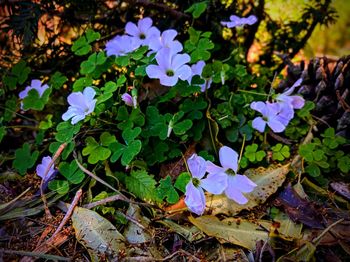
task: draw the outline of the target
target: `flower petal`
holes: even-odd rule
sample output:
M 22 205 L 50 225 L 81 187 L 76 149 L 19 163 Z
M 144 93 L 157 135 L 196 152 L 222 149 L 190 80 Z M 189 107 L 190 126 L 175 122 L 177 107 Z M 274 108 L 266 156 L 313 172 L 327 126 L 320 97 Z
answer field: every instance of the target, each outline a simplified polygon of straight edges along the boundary
M 84 114 L 79 114 L 81 115 L 76 115 L 72 118 L 71 123 L 73 125 L 74 125 L 85 118 L 86 115 Z
M 238 166 L 238 154 L 234 150 L 229 147 L 225 146 L 224 146 L 220 148 L 219 152 L 219 156 L 220 162 L 223 168 L 227 169 L 231 169 L 235 172 L 237 172 Z
M 278 133 L 283 132 L 286 127 L 286 126 L 281 123 L 281 122 L 277 120 L 279 119 L 269 119 L 269 122 L 268 120 L 267 125 L 274 131 L 272 132 Z
M 139 34 L 139 28 L 136 26 L 137 25 L 131 22 L 128 22 L 125 27 L 125 32 L 128 34 L 132 36 L 138 36 Z
M 125 103 L 125 104 L 129 106 L 133 106 L 133 100 L 131 95 L 127 93 L 124 93 L 121 97 L 121 98 Z
M 170 77 L 166 75 L 165 75 L 160 78 L 160 82 L 162 85 L 172 87 L 170 86 L 175 86 L 178 81 L 178 77 L 176 76 L 172 76 Z
M 206 161 L 206 171 L 211 174 L 213 174 L 225 172 L 225 169 L 216 165 L 210 161 Z
M 85 100 L 92 100 L 96 94 L 95 90 L 91 87 L 86 87 L 83 92 L 83 93 Z
M 225 193 L 227 197 L 242 205 L 247 203 L 248 201 L 248 199 L 243 195 L 241 191 L 237 189 L 236 183 L 234 179 L 234 176 L 228 176 L 228 183 Z
M 205 203 L 206 205 L 204 192 L 202 188 L 196 188 L 193 184 L 191 180 L 187 185 L 186 188 L 185 198 L 185 202 L 190 211 L 197 214 L 198 215 L 202 215 L 205 209 Z
M 263 102 L 259 101 L 257 102 L 253 102 L 250 104 L 250 108 L 261 113 L 264 116 L 266 116 L 268 113 L 267 105 Z
M 62 119 L 65 121 L 66 121 L 76 115 L 76 111 L 77 113 L 76 109 L 71 106 L 70 106 L 66 112 L 62 115 Z
M 87 105 L 85 105 L 85 100 L 83 94 L 80 92 L 73 92 L 68 96 L 67 100 L 69 104 L 70 105 L 79 108 L 83 108 Z
M 183 65 L 189 62 L 191 58 L 190 57 L 188 54 L 177 54 L 173 56 L 172 63 L 171 65 L 173 70 L 176 71 Z M 191 73 L 191 70 L 190 71 Z
M 160 68 L 161 68 L 165 71 L 170 69 L 174 70 L 174 68 L 172 68 L 172 64 L 171 63 L 172 57 L 171 50 L 166 48 L 162 48 L 164 49 L 159 50 L 155 57 L 158 64 Z
M 200 179 L 204 177 L 206 170 L 206 161 L 201 157 L 194 153 L 188 160 L 187 158 L 187 163 L 190 171 L 193 177 Z
M 207 177 L 207 178 L 201 180 L 201 182 L 200 186 L 206 190 L 207 191 L 213 194 L 221 194 L 226 189 L 227 185 L 227 177 L 228 177 L 226 173 L 218 173 L 214 174 L 209 174 Z
M 31 82 L 31 87 L 36 89 L 41 87 L 42 83 L 41 81 L 37 79 L 33 79 Z
M 140 19 L 138 22 L 138 28 L 140 33 L 144 33 L 145 34 L 148 30 L 149 29 L 151 28 L 153 22 L 151 18 L 147 17 L 146 18 Z
M 163 32 L 161 36 L 161 40 L 164 45 L 166 45 L 170 43 L 174 40 L 177 35 L 177 31 L 173 29 L 168 29 Z
M 237 174 L 238 175 L 233 176 L 233 180 L 235 181 L 233 184 L 237 189 L 244 193 L 248 193 L 252 192 L 257 185 L 251 180 L 246 176 L 245 175 L 241 175 Z
M 165 75 L 165 71 L 160 68 L 160 66 L 156 65 L 150 65 L 146 67 L 146 72 L 149 78 L 155 79 L 159 79 Z
M 291 103 L 294 109 L 300 109 L 304 106 L 305 102 L 304 98 L 300 97 L 302 96 L 294 95 L 296 96 L 290 96 L 291 100 L 292 99 Z
M 185 65 L 181 66 L 181 67 L 177 69 L 176 73 L 177 77 L 181 79 L 181 80 L 185 80 L 189 78 L 191 75 L 191 69 L 188 65 Z
M 265 131 L 266 123 L 266 121 L 262 119 L 264 118 L 259 117 L 255 118 L 252 122 L 252 127 L 262 133 Z

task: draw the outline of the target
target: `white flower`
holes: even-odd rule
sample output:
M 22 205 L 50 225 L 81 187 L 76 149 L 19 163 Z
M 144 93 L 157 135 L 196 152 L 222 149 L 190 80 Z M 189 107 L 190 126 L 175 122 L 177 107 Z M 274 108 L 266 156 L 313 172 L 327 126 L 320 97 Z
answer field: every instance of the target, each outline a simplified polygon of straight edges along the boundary
M 226 146 L 222 146 L 219 151 L 219 157 L 222 168 L 216 165 L 209 161 L 207 161 L 207 171 L 211 176 L 214 182 L 218 177 L 225 175 L 227 179 L 227 186 L 225 190 L 226 196 L 239 204 L 246 204 L 249 200 L 242 194 L 252 192 L 257 185 L 247 177 L 244 175 L 237 174 L 238 166 L 238 154 L 232 149 Z
M 72 118 L 71 122 L 73 125 L 82 120 L 88 115 L 94 111 L 95 105 L 97 100 L 93 99 L 96 93 L 92 87 L 86 87 L 83 92 L 75 92 L 69 95 L 67 100 L 68 100 L 69 105 L 70 105 L 67 111 L 62 116 L 62 120 L 66 121 L 71 118 Z

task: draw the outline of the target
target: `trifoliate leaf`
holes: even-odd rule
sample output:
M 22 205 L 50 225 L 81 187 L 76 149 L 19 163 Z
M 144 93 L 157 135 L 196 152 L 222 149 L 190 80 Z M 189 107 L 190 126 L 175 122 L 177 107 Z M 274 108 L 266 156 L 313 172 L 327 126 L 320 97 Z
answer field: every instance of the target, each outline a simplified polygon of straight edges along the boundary
M 66 160 L 71 153 L 72 153 L 75 146 L 75 143 L 73 142 L 69 142 L 71 143 L 68 143 L 62 152 L 61 157 L 64 160 Z M 53 154 L 55 154 L 58 149 L 61 145 L 63 143 L 57 142 L 52 142 L 49 147 L 49 151 Z
M 196 19 L 200 17 L 203 12 L 207 9 L 207 1 L 203 1 L 201 2 L 195 3 L 189 7 L 189 8 L 185 10 L 185 13 L 191 13 L 194 19 Z
M 159 181 L 160 184 L 157 189 L 157 194 L 158 196 L 162 201 L 165 197 L 167 201 L 167 202 L 171 204 L 178 202 L 179 198 L 179 196 L 171 182 L 171 177 L 168 175 L 167 177 Z
M 132 142 L 131 142 L 124 150 L 121 160 L 122 165 L 127 166 L 141 150 L 142 146 L 142 144 L 140 140 L 136 140 Z
M 140 170 L 136 171 L 132 171 L 130 175 L 126 176 L 125 180 L 126 186 L 129 191 L 134 194 L 139 198 L 143 200 L 154 200 L 156 199 L 155 190 L 156 181 L 154 180 L 153 176 L 149 175 L 146 170 Z
M 77 164 L 75 160 L 73 160 L 70 164 L 66 162 L 62 162 L 59 167 L 59 170 L 62 175 L 71 183 L 74 184 L 78 184 L 82 182 L 85 177 L 85 174 L 79 169 Z
M 48 114 L 47 116 L 46 114 L 45 120 L 47 121 L 41 121 L 39 124 L 39 129 L 41 129 L 45 130 L 51 128 L 53 124 L 51 120 L 53 116 L 52 114 Z
M 57 125 L 57 132 L 55 136 L 56 140 L 60 142 L 68 142 L 72 139 L 75 134 L 79 132 L 81 125 L 80 123 L 73 125 L 69 122 L 62 122 Z
M 68 78 L 58 71 L 51 76 L 50 82 L 49 80 L 49 85 L 54 89 L 60 89 L 63 85 L 68 79 Z
M 89 155 L 88 160 L 89 163 L 91 164 L 95 164 L 99 161 L 102 161 L 108 159 L 108 158 L 111 154 L 111 150 L 103 146 L 96 142 L 96 141 L 93 137 L 90 136 L 85 139 L 87 146 L 83 149 L 82 154 L 84 156 L 85 156 Z
M 126 129 L 122 132 L 122 136 L 124 140 L 127 145 L 133 141 L 134 141 L 136 137 L 138 137 L 141 132 L 142 131 L 140 127 L 135 127 L 134 129 L 128 128 Z
M 36 89 L 31 89 L 28 93 L 28 94 L 23 100 L 23 109 L 26 110 L 31 109 L 38 110 L 42 110 L 47 102 L 51 93 L 52 89 L 50 88 L 49 88 L 45 90 L 41 97 Z
M 69 185 L 68 181 L 64 180 L 52 180 L 54 181 L 50 181 L 48 185 L 49 189 L 55 191 L 59 194 L 63 195 L 68 193 L 69 191 Z
M 18 171 L 20 175 L 24 175 L 28 169 L 33 167 L 39 155 L 39 151 L 35 150 L 32 154 L 30 148 L 30 147 L 28 143 L 24 143 L 23 146 L 15 151 L 15 158 L 13 162 L 13 167 Z
M 191 178 L 190 174 L 187 172 L 183 172 L 178 176 L 174 185 L 174 187 L 178 189 L 182 192 L 185 193 L 186 191 L 186 186 L 190 180 Z
M 83 77 L 76 80 L 73 85 L 73 91 L 76 92 L 82 91 L 85 87 L 90 86 L 92 85 L 93 81 L 91 77 L 87 76 L 85 77 Z

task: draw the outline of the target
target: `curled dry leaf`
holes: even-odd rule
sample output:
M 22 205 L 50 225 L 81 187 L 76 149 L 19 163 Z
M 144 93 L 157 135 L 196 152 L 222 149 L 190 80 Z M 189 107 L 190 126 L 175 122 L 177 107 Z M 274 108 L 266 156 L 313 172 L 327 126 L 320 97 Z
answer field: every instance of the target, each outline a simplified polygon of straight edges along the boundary
M 123 235 L 106 219 L 95 212 L 91 210 L 79 207 L 75 207 L 72 217 L 73 227 L 75 230 L 75 234 L 77 239 L 82 245 L 86 247 L 89 252 L 92 261 L 98 261 L 98 255 L 103 254 L 113 259 L 117 259 L 118 255 L 121 250 L 125 249 L 125 239 Z
M 289 166 L 291 165 L 287 164 L 282 166 L 271 166 L 267 168 L 248 169 L 243 173 L 250 179 L 258 185 L 251 193 L 244 195 L 248 198 L 248 202 L 244 205 L 239 205 L 234 201 L 227 198 L 224 194 L 220 195 L 213 195 L 208 197 L 206 205 L 207 209 L 211 211 L 212 214 L 219 214 L 234 215 L 245 209 L 251 209 L 256 206 L 260 205 L 266 201 L 268 197 L 275 193 L 285 180 L 286 176 L 290 170 Z

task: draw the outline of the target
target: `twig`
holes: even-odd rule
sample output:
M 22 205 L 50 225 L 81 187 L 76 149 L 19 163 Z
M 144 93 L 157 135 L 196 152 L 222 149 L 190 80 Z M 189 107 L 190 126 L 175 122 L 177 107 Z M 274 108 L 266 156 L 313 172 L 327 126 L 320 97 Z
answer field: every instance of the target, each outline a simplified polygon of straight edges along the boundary
M 73 151 L 73 156 L 79 168 L 85 173 L 91 177 L 104 185 L 117 193 L 122 195 L 122 193 L 106 182 L 97 176 L 93 173 L 88 170 L 78 161 L 77 156 L 75 151 Z
M 97 206 L 107 204 L 105 203 L 113 202 L 118 200 L 122 200 L 128 202 L 128 200 L 124 195 L 118 194 L 119 195 L 115 195 L 108 197 L 104 198 L 104 199 L 87 204 L 83 205 L 83 208 L 90 209 L 91 209 Z
M 58 233 L 59 232 L 60 232 L 71 216 L 73 212 L 75 207 L 80 199 L 82 195 L 82 189 L 79 189 L 76 193 L 74 198 L 71 204 L 68 209 L 66 214 L 62 220 L 60 224 L 57 228 L 55 232 L 53 234 L 49 239 L 48 241 L 49 241 L 55 237 Z
M 184 250 L 181 249 L 163 258 L 159 259 L 157 259 L 153 257 L 138 256 L 136 257 L 126 257 L 121 261 L 129 261 L 127 262 L 136 261 L 134 262 L 140 261 L 144 262 L 153 261 L 165 261 L 169 260 L 178 255 L 181 254 L 185 255 L 192 258 L 193 261 L 200 262 L 200 259 L 197 258 L 188 252 Z
M 65 257 L 54 255 L 45 254 L 40 252 L 32 252 L 26 251 L 12 250 L 0 249 L 0 253 L 10 254 L 27 256 L 36 257 L 50 260 L 55 261 L 71 261 L 71 259 Z
M 51 161 L 48 166 L 47 166 L 43 177 L 40 184 L 40 192 L 42 200 L 44 204 L 44 207 L 46 215 L 48 218 L 52 218 L 52 216 L 49 210 L 47 200 L 43 190 L 43 185 L 47 175 L 51 167 L 59 156 L 60 156 L 62 152 L 67 145 L 67 143 L 62 143 L 64 144 L 61 144 L 55 153 Z
M 338 89 L 336 92 L 336 95 L 343 109 L 348 112 L 350 111 L 350 107 L 346 102 L 344 98 L 340 95 L 340 91 Z

